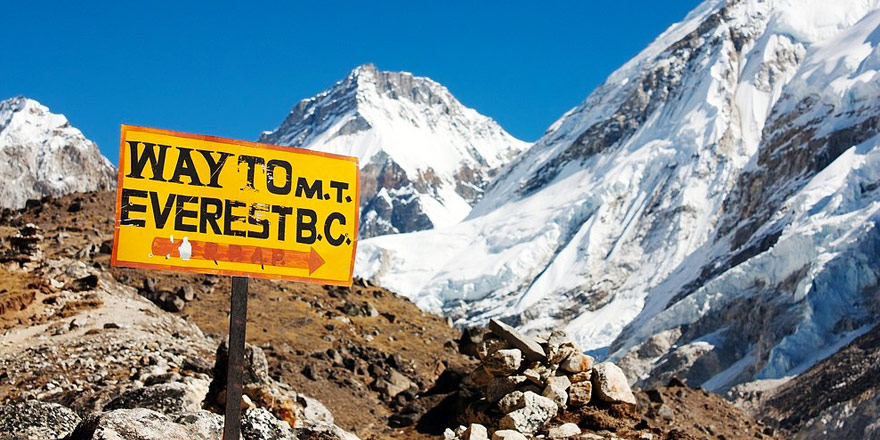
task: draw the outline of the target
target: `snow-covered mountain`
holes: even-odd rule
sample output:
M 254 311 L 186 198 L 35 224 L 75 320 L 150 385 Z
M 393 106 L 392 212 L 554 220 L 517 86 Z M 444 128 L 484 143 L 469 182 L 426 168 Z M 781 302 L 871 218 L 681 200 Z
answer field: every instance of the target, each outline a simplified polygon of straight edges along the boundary
M 89 140 L 77 129 L 71 126 L 63 115 L 51 113 L 48 108 L 34 100 L 23 97 L 15 97 L 0 102 L 0 207 L 22 208 L 28 199 L 38 199 L 46 195 L 57 196 L 73 192 L 115 188 L 116 183 L 115 168 L 100 152 L 95 144 Z
M 495 121 L 461 104 L 445 87 L 428 78 L 415 76 L 409 73 L 379 71 L 371 63 L 358 67 L 328 90 L 297 104 L 277 129 L 261 134 L 260 142 L 305 148 L 359 157 L 361 169 L 361 237 L 422 230 L 455 224 L 464 218 L 483 194 L 483 189 L 495 172 L 529 145 L 507 134 Z
M 718 391 L 756 379 L 776 379 L 799 373 L 877 323 L 880 312 L 880 137 L 880 2 L 861 0 L 708 0 L 670 28 L 552 126 L 537 143 L 501 172 L 465 221 L 447 228 L 369 239 L 360 245 L 356 269 L 359 274 L 410 297 L 424 308 L 444 312 L 463 324 L 499 317 L 532 332 L 563 324 L 586 347 L 606 354 L 649 383 L 676 374 L 694 384 Z

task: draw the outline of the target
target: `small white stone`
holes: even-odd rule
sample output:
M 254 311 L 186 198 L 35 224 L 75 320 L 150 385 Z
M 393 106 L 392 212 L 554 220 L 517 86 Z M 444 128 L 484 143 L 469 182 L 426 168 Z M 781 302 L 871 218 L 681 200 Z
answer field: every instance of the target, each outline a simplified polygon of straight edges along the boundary
M 548 434 L 549 439 L 564 439 L 573 437 L 581 434 L 581 430 L 576 424 L 572 423 L 565 423 L 565 424 L 549 429 Z
M 462 440 L 488 440 L 488 432 L 486 427 L 480 424 L 471 423 L 461 436 Z
M 496 430 L 492 436 L 492 440 L 527 440 L 527 438 L 521 433 L 515 430 L 504 429 L 500 430 Z

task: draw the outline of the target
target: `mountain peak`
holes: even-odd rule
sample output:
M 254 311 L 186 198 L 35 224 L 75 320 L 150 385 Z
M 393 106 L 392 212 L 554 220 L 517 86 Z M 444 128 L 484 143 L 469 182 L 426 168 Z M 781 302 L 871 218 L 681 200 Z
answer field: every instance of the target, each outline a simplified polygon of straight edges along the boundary
M 366 236 L 425 229 L 454 223 L 464 218 L 478 199 L 491 176 L 528 145 L 505 132 L 495 121 L 463 105 L 442 85 L 426 77 L 420 77 L 407 72 L 385 72 L 370 63 L 357 67 L 326 91 L 298 103 L 277 129 L 261 134 L 260 142 L 293 146 L 358 157 L 363 171 L 362 198 L 363 218 L 361 232 Z
M 96 145 L 85 137 L 81 131 L 72 126 L 64 115 L 52 113 L 48 108 L 37 101 L 23 96 L 17 96 L 0 102 L 0 206 L 17 208 L 23 207 L 28 199 L 39 198 L 48 195 L 56 196 L 72 192 L 112 188 L 115 183 L 115 168 L 99 151 Z

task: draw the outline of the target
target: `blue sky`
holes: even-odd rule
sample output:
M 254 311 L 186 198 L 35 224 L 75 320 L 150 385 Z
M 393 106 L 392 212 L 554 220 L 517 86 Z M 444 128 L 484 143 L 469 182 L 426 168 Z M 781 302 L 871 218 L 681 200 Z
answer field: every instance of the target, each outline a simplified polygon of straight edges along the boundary
M 359 64 L 374 62 L 381 70 L 405 70 L 444 83 L 461 102 L 499 121 L 513 135 L 532 142 L 565 111 L 581 102 L 604 78 L 697 5 L 698 1 L 638 1 L 622 2 L 420 2 L 217 2 L 201 4 L 188 2 L 12 2 L 3 5 L 0 22 L 4 42 L 0 62 L 0 100 L 20 94 L 39 100 L 56 113 L 63 113 L 115 163 L 118 158 L 119 125 L 123 123 L 254 140 L 261 131 L 275 128 L 295 103 L 327 88 Z

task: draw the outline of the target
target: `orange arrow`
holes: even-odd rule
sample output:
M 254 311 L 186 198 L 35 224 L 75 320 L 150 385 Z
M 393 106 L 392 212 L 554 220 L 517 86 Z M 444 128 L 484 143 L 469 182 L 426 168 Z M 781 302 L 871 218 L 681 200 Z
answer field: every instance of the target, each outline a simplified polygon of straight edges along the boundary
M 187 240 L 191 249 L 188 259 L 195 259 L 256 264 L 296 268 L 309 270 L 309 276 L 325 263 L 322 257 L 311 247 L 310 252 L 252 246 Z M 177 240 L 173 241 L 167 237 L 155 237 L 152 242 L 152 255 L 181 258 L 181 248 L 185 248 L 182 241 Z

